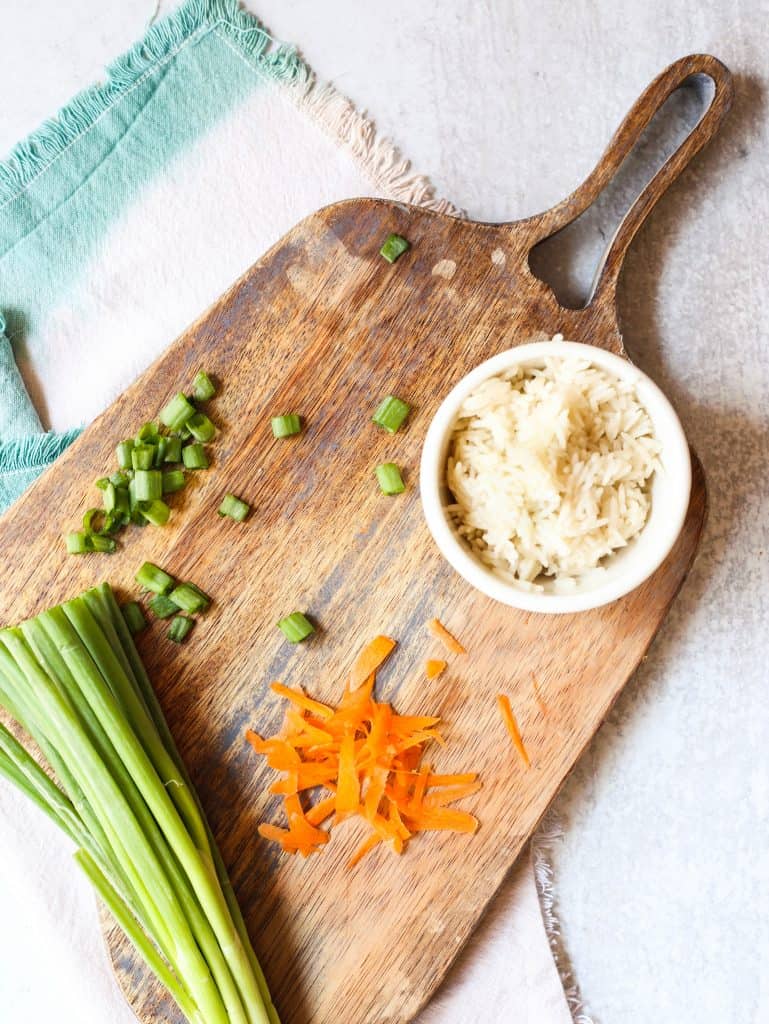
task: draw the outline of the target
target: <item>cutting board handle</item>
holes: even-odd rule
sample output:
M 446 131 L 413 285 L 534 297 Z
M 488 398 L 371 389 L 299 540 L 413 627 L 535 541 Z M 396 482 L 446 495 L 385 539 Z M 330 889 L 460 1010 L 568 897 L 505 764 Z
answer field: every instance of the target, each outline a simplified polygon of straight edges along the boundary
M 541 216 L 541 229 L 534 237 L 534 245 L 556 234 L 575 220 L 591 206 L 613 178 L 656 113 L 671 94 L 693 76 L 705 75 L 713 81 L 714 91 L 709 106 L 684 140 L 638 195 L 618 227 L 599 264 L 586 308 L 614 303 L 617 282 L 626 252 L 635 235 L 658 200 L 684 169 L 692 158 L 716 132 L 732 104 L 734 89 L 731 73 L 719 60 L 708 54 L 693 54 L 675 61 L 656 77 L 635 103 L 618 128 L 594 170 L 572 194 Z

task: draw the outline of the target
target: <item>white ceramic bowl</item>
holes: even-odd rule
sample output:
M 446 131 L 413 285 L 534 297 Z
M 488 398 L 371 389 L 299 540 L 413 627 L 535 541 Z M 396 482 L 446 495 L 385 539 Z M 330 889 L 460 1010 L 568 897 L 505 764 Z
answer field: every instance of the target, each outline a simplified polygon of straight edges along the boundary
M 641 584 L 660 566 L 672 548 L 682 528 L 688 507 L 691 487 L 691 465 L 688 444 L 679 419 L 667 398 L 652 380 L 627 360 L 597 347 L 572 342 L 546 341 L 520 345 L 490 358 L 464 377 L 450 392 L 440 406 L 428 430 L 423 449 L 420 471 L 420 490 L 426 522 L 441 552 L 458 573 L 486 595 L 510 606 L 529 611 L 548 613 L 572 613 L 595 608 L 620 598 Z M 547 582 L 543 591 L 531 592 L 506 581 L 476 558 L 469 546 L 459 537 L 445 509 L 450 500 L 445 477 L 449 440 L 459 408 L 466 397 L 484 380 L 517 366 L 542 366 L 545 356 L 578 356 L 620 378 L 632 382 L 639 399 L 651 417 L 656 437 L 661 441 L 660 469 L 653 474 L 651 486 L 651 512 L 641 532 L 625 547 L 603 560 L 604 572 L 566 592 L 555 592 Z

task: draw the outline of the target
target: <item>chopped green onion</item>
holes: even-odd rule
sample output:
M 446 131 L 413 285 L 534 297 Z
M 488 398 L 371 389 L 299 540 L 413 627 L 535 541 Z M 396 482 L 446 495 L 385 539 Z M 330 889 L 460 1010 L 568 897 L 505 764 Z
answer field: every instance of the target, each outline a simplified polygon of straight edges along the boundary
M 190 418 L 186 425 L 193 437 L 200 442 L 208 442 L 213 438 L 216 432 L 216 428 L 210 419 L 204 414 L 199 412 Z
M 177 616 L 172 619 L 168 634 L 169 639 L 176 643 L 183 643 L 194 626 L 195 620 L 184 616 Z
M 156 617 L 163 619 L 168 618 L 178 613 L 180 609 L 168 596 L 158 594 L 150 600 L 149 606 Z
M 116 488 L 109 479 L 106 486 L 103 491 L 103 507 L 105 511 L 111 511 L 115 508 L 116 500 Z
M 113 553 L 116 549 L 116 544 L 115 540 L 109 537 L 94 533 L 86 535 L 86 545 L 90 551 Z
M 165 502 L 159 499 L 149 501 L 140 503 L 140 510 L 144 518 L 153 525 L 158 526 L 162 526 L 166 524 L 170 515 L 170 508 Z
M 155 443 L 159 435 L 157 424 L 152 422 L 146 422 L 139 430 L 135 439 L 137 444 L 141 444 L 144 442 L 148 442 Z
M 115 488 L 123 487 L 127 487 L 129 482 L 129 478 L 124 472 L 115 472 L 110 476 L 109 481 Z
M 196 411 L 195 407 L 191 404 L 185 395 L 179 392 L 172 398 L 160 412 L 159 417 L 162 423 L 171 430 L 179 430 L 185 426 L 190 418 L 195 415 Z
M 167 471 L 162 473 L 162 490 L 163 494 L 169 494 L 181 490 L 185 485 L 185 475 L 183 469 Z
M 181 609 L 186 612 L 193 614 L 207 609 L 211 603 L 211 598 L 196 586 L 190 583 L 182 583 L 173 589 L 169 595 L 170 599 Z
M 410 248 L 410 244 L 406 238 L 394 233 L 390 233 L 379 251 L 381 256 L 390 263 L 394 263 Z
M 82 522 L 83 524 L 83 532 L 87 535 L 100 533 L 103 528 L 103 521 L 104 513 L 102 509 L 94 508 L 90 508 L 84 513 Z
M 68 554 L 80 554 L 87 553 L 90 549 L 86 542 L 87 535 L 82 531 L 75 531 L 66 534 L 66 546 Z
M 174 587 L 174 579 L 162 569 L 150 562 L 145 562 L 135 576 L 136 581 L 143 589 L 151 591 L 156 594 L 161 594 L 166 595 Z
M 165 460 L 165 456 L 168 444 L 168 439 L 164 437 L 158 437 L 155 447 L 155 456 L 154 463 L 155 467 L 160 467 Z
M 199 401 L 205 401 L 213 397 L 216 392 L 215 386 L 211 379 L 206 372 L 201 370 L 197 374 L 193 382 L 193 397 Z
M 390 463 L 377 465 L 375 472 L 382 493 L 389 495 L 395 495 L 401 493 L 405 490 L 405 485 L 399 468 L 396 464 Z
M 291 643 L 299 643 L 306 639 L 315 632 L 315 628 L 302 612 L 297 611 L 282 619 L 277 624 L 279 628 Z
M 182 443 L 180 437 L 169 437 L 165 439 L 166 443 L 164 457 L 164 462 L 169 463 L 177 463 L 182 461 Z
M 103 527 L 101 531 L 101 535 L 110 535 L 115 533 L 127 523 L 130 518 L 130 514 L 125 514 L 121 511 L 113 510 L 106 513 Z
M 142 512 L 139 504 L 135 504 L 130 513 L 130 521 L 132 524 L 142 528 L 149 525 Z
M 373 422 L 390 433 L 396 433 L 409 414 L 411 408 L 407 403 L 392 395 L 388 395 L 377 408 L 372 418 Z
M 134 470 L 148 470 L 152 468 L 155 458 L 155 445 L 141 444 L 135 446 L 131 454 L 132 466 Z
M 251 507 L 245 502 L 228 492 L 225 496 L 218 510 L 220 516 L 227 516 L 239 522 L 243 522 L 248 515 Z
M 128 487 L 115 487 L 115 500 L 114 513 L 121 513 L 126 523 L 130 515 L 130 500 Z
M 134 446 L 134 439 L 127 439 L 118 444 L 116 451 L 118 464 L 121 469 L 128 469 L 133 468 L 132 457 L 132 453 Z
M 272 431 L 275 438 L 283 438 L 295 435 L 301 433 L 301 420 L 299 416 L 294 413 L 271 418 L 271 423 Z
M 161 498 L 162 494 L 162 473 L 158 470 L 137 470 L 133 481 L 135 498 L 136 502 L 150 502 Z
M 205 469 L 209 468 L 209 462 L 203 445 L 197 442 L 185 446 L 182 451 L 183 463 L 185 467 L 192 470 Z
M 137 602 L 133 601 L 127 603 L 121 607 L 121 611 L 125 620 L 127 626 L 131 634 L 135 635 L 146 627 L 147 622 L 140 606 Z
M 96 480 L 94 486 L 98 489 L 103 491 L 106 490 L 110 482 L 109 478 L 103 477 Z
M 187 426 L 185 425 L 177 431 L 179 438 L 183 441 L 189 439 L 191 435 L 189 430 Z

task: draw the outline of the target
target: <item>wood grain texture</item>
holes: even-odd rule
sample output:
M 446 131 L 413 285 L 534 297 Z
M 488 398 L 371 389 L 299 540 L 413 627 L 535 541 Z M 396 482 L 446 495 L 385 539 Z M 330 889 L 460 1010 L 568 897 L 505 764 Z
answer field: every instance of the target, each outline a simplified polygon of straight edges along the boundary
M 616 276 L 628 243 L 658 196 L 713 131 L 730 104 L 729 74 L 711 57 L 692 57 L 671 67 L 639 101 L 586 185 L 553 211 L 513 225 L 467 223 L 398 204 L 364 199 L 337 204 L 308 217 L 252 268 L 86 431 L 0 522 L 0 622 L 17 621 L 106 577 L 121 591 L 131 594 L 136 567 L 147 558 L 214 594 L 217 602 L 185 647 L 172 647 L 158 623 L 140 637 L 140 648 L 216 835 L 285 1024 L 393 1024 L 411 1019 L 440 981 L 569 771 L 645 652 L 694 557 L 705 514 L 705 484 L 696 457 L 691 507 L 682 535 L 668 560 L 645 585 L 608 607 L 574 616 L 531 616 L 497 605 L 465 584 L 441 559 L 423 523 L 416 483 L 423 434 L 441 398 L 470 368 L 505 347 L 554 334 L 623 352 L 614 299 Z M 400 859 L 379 848 L 351 874 L 343 866 L 360 837 L 353 824 L 339 828 L 321 857 L 284 859 L 256 835 L 257 822 L 276 815 L 276 801 L 264 796 L 271 775 L 242 739 L 246 725 L 265 733 L 277 727 L 281 709 L 267 689 L 275 677 L 333 702 L 361 640 L 381 631 L 400 639 L 400 648 L 381 675 L 379 694 L 407 713 L 433 712 L 445 718 L 448 745 L 433 758 L 438 770 L 479 770 L 485 789 L 464 803 L 483 823 L 476 837 L 420 836 Z M 133 531 L 117 555 L 63 560 L 57 509 L 74 522 L 93 480 L 112 464 L 114 440 L 129 433 L 203 365 L 226 383 L 212 410 L 221 427 L 211 471 L 193 476 L 165 530 Z M 610 248 L 595 297 L 585 310 L 565 310 L 527 267 L 530 248 L 589 206 L 655 108 L 675 85 L 698 71 L 717 81 L 713 104 L 688 141 L 640 196 Z M 115 930 L 107 928 L 113 963 L 129 1000 L 145 1024 L 179 1019 Z M 423 624 L 435 614 L 469 647 L 437 681 L 425 682 L 421 666 L 436 649 Z M 371 408 L 389 391 L 406 396 L 414 408 L 407 429 L 391 438 L 370 425 Z M 499 690 L 509 693 L 533 762 L 525 773 L 511 749 L 493 700 Z M 297 607 L 312 613 L 321 626 L 318 638 L 296 649 L 283 642 L 275 621 Z M 405 466 L 406 493 L 393 500 L 379 495 L 372 466 L 388 459 Z M 244 526 L 217 518 L 216 509 L 225 490 L 242 495 L 256 510 Z M 288 443 L 271 438 L 269 416 L 291 410 L 302 412 L 307 429 Z M 413 248 L 392 268 L 377 253 L 390 230 L 408 236 Z M 544 714 L 533 697 L 532 671 L 548 710 Z

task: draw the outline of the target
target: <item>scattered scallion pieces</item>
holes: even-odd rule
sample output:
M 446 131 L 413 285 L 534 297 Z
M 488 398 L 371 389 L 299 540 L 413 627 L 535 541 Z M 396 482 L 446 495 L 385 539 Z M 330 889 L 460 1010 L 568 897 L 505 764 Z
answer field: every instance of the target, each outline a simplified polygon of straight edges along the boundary
M 163 407 L 159 415 L 161 422 L 172 431 L 178 431 L 186 425 L 191 417 L 195 415 L 196 411 L 194 406 L 183 393 L 179 392 Z
M 380 488 L 381 492 L 386 495 L 395 495 L 401 493 L 405 490 L 405 485 L 399 467 L 393 463 L 385 463 L 377 466 L 375 472 Z
M 94 486 L 98 489 L 103 491 L 107 488 L 110 483 L 109 478 L 103 477 L 96 480 Z
M 136 437 L 136 443 L 139 444 L 146 442 L 155 442 L 159 435 L 157 424 L 151 422 L 147 422 L 138 430 Z
M 86 534 L 86 544 L 89 551 L 112 553 L 116 550 L 116 543 L 114 539 L 100 534 Z
M 196 442 L 185 446 L 182 450 L 183 463 L 185 467 L 191 470 L 207 469 L 209 466 L 209 461 L 204 447 L 202 443 Z
M 179 585 L 172 590 L 168 596 L 175 604 L 180 609 L 191 614 L 203 611 L 209 607 L 211 603 L 211 598 L 196 586 L 186 582 Z
M 147 444 L 135 445 L 131 453 L 132 466 L 135 471 L 140 470 L 148 470 L 152 468 L 155 458 L 155 446 Z
M 135 576 L 136 581 L 143 589 L 151 591 L 156 594 L 166 595 L 174 586 L 174 579 L 162 569 L 150 562 L 145 562 Z
M 137 470 L 133 480 L 135 500 L 138 502 L 150 502 L 162 498 L 162 475 L 161 471 L 153 469 L 148 470 Z
M 407 403 L 392 395 L 388 395 L 377 408 L 372 418 L 373 422 L 390 433 L 395 434 L 404 423 L 410 412 L 410 407 Z
M 164 457 L 164 462 L 169 463 L 178 463 L 182 461 L 182 442 L 180 437 L 167 437 Z
M 410 244 L 406 238 L 394 233 L 390 233 L 379 251 L 381 256 L 390 263 L 394 263 L 410 248 Z
M 124 488 L 128 486 L 129 478 L 127 474 L 121 471 L 112 474 L 109 478 L 109 482 L 116 488 Z
M 122 615 L 131 634 L 134 635 L 146 628 L 147 622 L 140 606 L 137 602 L 133 601 L 127 603 L 121 607 Z
M 163 472 L 162 477 L 162 490 L 163 494 L 169 494 L 181 490 L 185 485 L 185 475 L 183 470 L 178 469 Z
M 87 545 L 86 541 L 87 535 L 82 531 L 74 531 L 66 534 L 66 546 L 68 554 L 83 554 L 89 552 L 90 548 Z
M 90 508 L 83 515 L 82 525 L 84 534 L 88 535 L 102 532 L 104 519 L 104 513 L 102 509 L 94 508 Z
M 213 438 L 216 432 L 216 428 L 212 422 L 205 414 L 199 412 L 190 418 L 186 425 L 189 430 L 191 435 L 199 442 L 208 442 Z
M 279 621 L 277 625 L 287 639 L 292 643 L 298 643 L 305 640 L 315 632 L 315 628 L 303 613 L 296 611 Z
M 127 439 L 119 443 L 116 450 L 117 461 L 120 469 L 129 469 L 133 468 L 132 457 L 132 452 L 134 447 L 134 443 L 133 439 Z
M 271 418 L 271 426 L 274 437 L 279 439 L 295 435 L 301 433 L 301 417 L 294 413 Z
M 150 609 L 157 618 L 164 619 L 175 615 L 180 611 L 179 606 L 172 601 L 168 596 L 161 594 L 157 594 L 150 600 L 149 605 Z
M 234 494 L 228 493 L 225 496 L 218 510 L 218 514 L 223 517 L 227 516 L 238 522 L 243 522 L 249 514 L 250 506 L 245 502 L 235 496 Z
M 168 633 L 169 639 L 176 643 L 183 643 L 195 624 L 195 620 L 185 616 L 177 616 L 172 619 Z
M 197 374 L 193 382 L 193 397 L 198 401 L 207 401 L 215 395 L 216 389 L 214 384 L 206 372 L 201 370 Z
M 144 518 L 150 523 L 155 526 L 164 526 L 167 522 L 170 516 L 170 509 L 168 505 L 160 499 L 156 499 L 149 501 L 140 503 L 140 510 Z

